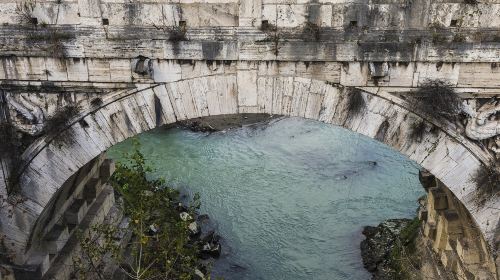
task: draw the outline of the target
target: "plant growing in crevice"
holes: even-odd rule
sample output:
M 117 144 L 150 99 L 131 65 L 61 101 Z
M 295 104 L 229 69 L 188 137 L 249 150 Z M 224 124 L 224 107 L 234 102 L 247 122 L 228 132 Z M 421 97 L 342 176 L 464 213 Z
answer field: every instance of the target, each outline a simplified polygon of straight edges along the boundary
M 348 97 L 347 104 L 347 108 L 350 113 L 356 114 L 360 113 L 365 106 L 366 106 L 366 102 L 364 98 L 361 90 L 356 88 L 348 88 L 346 92 L 347 92 L 347 99 Z
M 95 107 L 98 107 L 102 105 L 103 103 L 103 102 L 102 98 L 98 97 L 95 98 L 90 101 L 90 104 Z
M 39 49 L 46 51 L 50 56 L 58 58 L 62 58 L 66 56 L 66 49 L 63 41 L 74 38 L 74 35 L 64 33 L 56 29 L 45 29 L 45 30 L 34 32 L 29 33 L 27 37 L 28 41 L 33 45 Z
M 18 2 L 16 5 L 15 11 L 17 18 L 17 20 L 19 24 L 28 25 L 37 25 L 38 23 L 38 19 L 33 16 L 33 12 L 35 8 L 36 4 L 36 1 L 32 0 L 28 0 L 26 1 Z
M 80 110 L 79 106 L 75 104 L 70 104 L 56 111 L 53 116 L 49 117 L 46 121 L 44 125 L 44 129 L 43 129 L 46 134 L 53 135 L 63 130 L 66 126 L 69 120 L 77 116 Z
M 491 163 L 486 166 L 482 166 L 476 170 L 476 171 L 473 175 L 472 180 L 476 185 L 482 198 L 486 198 L 487 196 L 497 194 L 500 190 L 500 167 L 496 163 Z
M 443 117 L 454 121 L 459 115 L 462 110 L 462 101 L 455 90 L 446 82 L 438 80 L 432 80 L 424 83 L 412 96 L 412 102 L 416 109 L 436 118 Z

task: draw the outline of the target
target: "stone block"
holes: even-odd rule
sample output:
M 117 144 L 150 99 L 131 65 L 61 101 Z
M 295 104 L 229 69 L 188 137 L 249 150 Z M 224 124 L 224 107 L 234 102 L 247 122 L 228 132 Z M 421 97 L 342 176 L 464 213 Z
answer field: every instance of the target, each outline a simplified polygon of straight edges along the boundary
M 426 192 L 431 188 L 437 187 L 436 179 L 434 175 L 432 175 L 429 171 L 425 170 L 420 170 L 419 173 L 419 180 Z
M 87 203 L 85 200 L 81 199 L 76 199 L 73 203 L 68 209 L 65 214 L 65 219 L 68 224 L 77 225 L 81 222 L 87 211 Z
M 105 159 L 102 163 L 101 167 L 100 168 L 99 175 L 102 181 L 106 181 L 114 172 L 116 168 L 114 161 L 110 159 Z
M 457 211 L 448 209 L 449 210 L 445 210 L 442 216 L 446 221 L 447 231 L 448 235 L 460 235 L 463 233 L 462 226 L 460 220 L 459 213 L 458 215 Z
M 67 227 L 65 226 L 59 225 L 55 225 L 52 229 L 47 235 L 45 239 L 46 239 L 46 244 L 45 242 L 46 249 L 49 254 L 56 255 L 63 248 L 67 241 L 69 237 L 69 232 Z
M 431 188 L 429 192 L 429 197 L 428 195 L 429 202 L 433 207 L 433 209 L 438 210 L 444 210 L 448 208 L 448 202 L 446 193 L 440 188 L 436 187 L 437 188 Z
M 99 193 L 101 184 L 101 182 L 100 178 L 92 178 L 88 180 L 88 181 L 85 185 L 83 192 L 83 197 L 88 205 L 96 198 Z
M 26 263 L 26 265 L 30 268 L 34 266 L 34 268 L 32 272 L 28 269 L 27 271 L 23 269 L 23 272 L 32 277 L 35 275 L 41 275 L 45 274 L 50 267 L 50 259 L 49 254 L 48 254 L 44 252 L 37 252 L 30 256 Z M 19 276 L 18 279 L 37 279 L 35 278 L 23 277 L 16 273 L 16 277 Z
M 64 59 L 56 58 L 44 58 L 46 59 L 45 63 L 46 67 L 47 79 L 50 81 L 67 81 L 68 79 L 67 74 L 66 63 Z
M 73 59 L 67 59 L 66 62 L 67 76 L 69 81 L 88 81 L 89 79 L 87 64 L 85 59 L 75 58 L 71 58 Z
M 277 5 L 277 26 L 281 28 L 289 28 L 298 27 L 302 25 L 306 22 L 307 18 L 307 10 L 305 5 Z
M 425 223 L 424 226 L 424 235 L 430 239 L 433 240 L 435 240 L 436 236 L 436 225 L 432 223 Z
M 97 59 L 88 59 L 87 61 L 89 78 L 91 81 L 100 82 L 111 82 L 111 75 L 110 64 L 109 60 Z
M 427 221 L 428 215 L 428 211 L 426 210 L 421 210 L 420 212 L 419 210 L 418 216 L 419 220 L 423 221 L 423 222 Z
M 238 95 L 238 106 L 257 106 L 257 70 L 251 70 L 249 71 L 240 71 L 237 73 Z
M 153 63 L 153 78 L 155 82 L 170 82 L 177 81 L 181 79 L 181 65 L 175 62 L 166 60 L 158 60 Z
M 480 262 L 481 261 L 481 257 L 478 249 L 475 245 L 474 247 L 471 242 L 467 242 L 467 240 L 463 238 L 459 238 L 457 241 L 456 249 L 457 255 L 461 261 L 462 262 L 466 264 L 476 264 Z

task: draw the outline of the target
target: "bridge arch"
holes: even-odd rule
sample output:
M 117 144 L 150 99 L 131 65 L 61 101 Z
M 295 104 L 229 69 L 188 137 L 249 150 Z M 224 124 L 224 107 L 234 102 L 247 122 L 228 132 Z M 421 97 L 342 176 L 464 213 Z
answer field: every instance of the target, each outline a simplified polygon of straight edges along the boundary
M 468 210 L 489 244 L 493 245 L 500 212 L 497 200 L 493 197 L 481 204 L 477 202 L 478 188 L 471 180 L 474 172 L 489 160 L 488 156 L 477 146 L 442 123 L 416 112 L 408 102 L 388 92 L 371 88 L 356 88 L 364 101 L 359 111 L 351 111 L 349 104 L 352 88 L 304 77 L 258 74 L 254 71 L 244 71 L 192 77 L 176 81 L 152 84 L 136 84 L 134 89 L 123 90 L 107 95 L 99 102 L 91 102 L 83 105 L 81 113 L 69 123 L 65 130 L 37 141 L 26 150 L 23 157 L 25 163 L 20 176 L 20 193 L 24 200 L 11 209 L 13 218 L 7 223 L 2 222 L 3 232 L 12 237 L 13 248 L 25 255 L 29 253 L 31 240 L 40 216 L 46 210 L 64 183 L 83 166 L 110 147 L 128 138 L 162 125 L 174 123 L 178 121 L 210 116 L 249 113 L 265 113 L 274 115 L 297 116 L 340 126 L 378 140 L 392 147 L 427 169 L 446 185 Z M 410 138 L 412 125 L 423 121 L 429 127 L 436 127 L 433 133 L 426 133 L 420 142 Z

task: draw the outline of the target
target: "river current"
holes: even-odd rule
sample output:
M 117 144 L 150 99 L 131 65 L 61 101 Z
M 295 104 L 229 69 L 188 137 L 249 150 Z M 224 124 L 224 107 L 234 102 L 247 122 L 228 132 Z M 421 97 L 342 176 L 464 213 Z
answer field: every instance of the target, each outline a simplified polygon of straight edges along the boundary
M 200 213 L 207 213 L 216 224 L 218 232 L 223 238 L 223 256 L 214 264 L 212 276 L 221 276 L 228 280 L 252 280 L 305 279 L 332 280 L 351 279 L 356 280 L 371 279 L 369 274 L 362 266 L 359 245 L 364 236 L 360 233 L 364 225 L 376 225 L 386 219 L 393 218 L 414 217 L 418 199 L 424 192 L 418 181 L 418 166 L 394 150 L 371 139 L 341 128 L 313 121 L 296 118 L 274 120 L 268 125 L 260 124 L 213 133 L 197 133 L 182 129 L 158 129 L 140 135 L 141 149 L 150 165 L 156 169 L 154 176 L 164 177 L 171 185 L 191 194 L 198 192 L 201 196 L 202 206 Z M 110 157 L 120 160 L 122 153 L 131 150 L 132 142 L 128 139 L 107 151 Z

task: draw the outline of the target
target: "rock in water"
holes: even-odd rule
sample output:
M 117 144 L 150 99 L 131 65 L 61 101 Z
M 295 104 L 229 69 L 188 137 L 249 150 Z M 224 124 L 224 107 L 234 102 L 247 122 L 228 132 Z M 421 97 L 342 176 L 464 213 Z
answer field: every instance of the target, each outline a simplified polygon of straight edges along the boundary
M 365 227 L 362 233 L 366 236 L 366 239 L 361 242 L 361 253 L 364 266 L 373 275 L 373 279 L 378 280 L 383 280 L 394 279 L 396 271 L 391 267 L 390 260 L 390 255 L 394 247 L 394 242 L 398 237 L 402 229 L 406 227 L 412 220 L 407 219 L 390 219 L 380 224 L 376 227 L 369 226 Z

